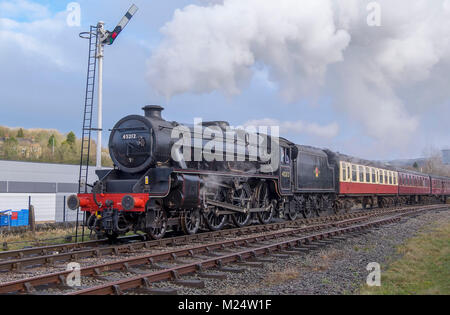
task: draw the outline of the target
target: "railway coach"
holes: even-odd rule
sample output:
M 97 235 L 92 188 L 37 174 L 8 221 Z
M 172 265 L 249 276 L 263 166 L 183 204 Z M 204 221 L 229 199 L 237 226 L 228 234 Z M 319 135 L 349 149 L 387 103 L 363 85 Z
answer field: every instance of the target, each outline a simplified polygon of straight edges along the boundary
M 431 183 L 431 194 L 434 198 L 443 202 L 446 202 L 447 200 L 450 196 L 450 179 L 445 177 L 436 176 L 432 175 L 431 177 L 430 175 Z
M 331 164 L 335 166 L 335 172 L 339 175 L 336 181 L 337 193 L 336 208 L 348 210 L 358 204 L 362 204 L 363 209 L 372 208 L 376 205 L 380 207 L 387 207 L 395 204 L 398 194 L 398 173 L 394 168 L 375 162 L 359 159 L 338 153 L 326 150 Z
M 399 202 L 403 204 L 411 204 L 423 202 L 429 202 L 431 195 L 431 180 L 429 175 L 422 173 L 412 171 L 408 170 L 398 169 L 399 177 L 399 193 L 398 191 L 399 198 Z

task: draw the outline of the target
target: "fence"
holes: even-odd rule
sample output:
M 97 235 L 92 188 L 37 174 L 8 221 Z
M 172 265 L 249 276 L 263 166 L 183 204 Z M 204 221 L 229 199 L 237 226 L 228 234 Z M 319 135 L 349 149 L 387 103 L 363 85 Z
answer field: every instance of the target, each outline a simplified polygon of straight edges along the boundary
M 66 205 L 67 197 L 71 194 L 0 194 L 0 211 L 21 209 L 26 209 L 33 205 L 35 209 L 35 216 L 36 222 L 43 223 L 53 222 L 60 223 L 76 222 L 76 211 L 69 210 Z

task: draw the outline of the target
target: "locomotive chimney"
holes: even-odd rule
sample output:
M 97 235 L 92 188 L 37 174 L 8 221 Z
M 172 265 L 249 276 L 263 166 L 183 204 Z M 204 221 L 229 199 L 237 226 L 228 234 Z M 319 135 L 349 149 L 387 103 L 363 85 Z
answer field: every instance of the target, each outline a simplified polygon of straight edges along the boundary
M 164 109 L 163 107 L 156 105 L 148 105 L 142 108 L 144 110 L 145 114 L 145 116 L 149 118 L 158 119 L 162 120 L 162 117 L 161 113 Z

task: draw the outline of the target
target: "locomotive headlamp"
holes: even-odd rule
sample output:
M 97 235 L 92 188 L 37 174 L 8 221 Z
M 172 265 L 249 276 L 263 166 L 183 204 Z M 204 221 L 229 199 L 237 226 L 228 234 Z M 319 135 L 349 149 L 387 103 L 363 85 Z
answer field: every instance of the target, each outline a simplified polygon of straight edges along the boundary
M 67 205 L 69 209 L 73 210 L 77 210 L 80 206 L 80 202 L 79 198 L 76 195 L 72 195 L 68 197 L 67 201 Z
M 135 201 L 133 197 L 129 195 L 127 195 L 123 197 L 122 201 L 122 205 L 123 209 L 129 211 L 134 209 L 135 207 Z
M 133 196 L 127 195 L 122 198 L 122 208 L 126 211 L 130 211 L 135 209 L 136 208 L 143 208 L 145 204 L 145 203 L 142 199 L 138 198 L 134 198 Z

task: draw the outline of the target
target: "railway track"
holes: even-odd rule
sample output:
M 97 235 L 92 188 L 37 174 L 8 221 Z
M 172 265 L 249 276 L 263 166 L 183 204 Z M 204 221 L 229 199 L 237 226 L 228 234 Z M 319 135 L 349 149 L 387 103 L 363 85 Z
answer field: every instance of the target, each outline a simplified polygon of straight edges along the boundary
M 362 212 L 353 213 L 292 221 L 288 221 L 263 225 L 256 225 L 233 229 L 229 229 L 213 232 L 209 232 L 192 235 L 185 235 L 177 237 L 173 237 L 155 241 L 149 241 L 133 242 L 116 245 L 106 245 L 109 243 L 104 240 L 87 242 L 75 244 L 67 244 L 34 248 L 0 253 L 0 272 L 11 271 L 16 271 L 21 272 L 31 267 L 42 266 L 46 266 L 50 267 L 55 264 L 89 258 L 98 258 L 108 256 L 116 256 L 154 248 L 172 246 L 179 246 L 184 244 L 201 243 L 214 241 L 221 238 L 237 237 L 241 235 L 245 235 L 296 228 L 306 225 L 311 225 L 323 223 L 334 222 L 342 220 L 366 217 L 368 213 Z M 395 212 L 407 211 L 418 208 L 425 208 L 423 207 L 412 207 L 393 209 L 378 209 L 370 212 L 369 216 L 377 216 L 384 215 Z M 124 240 L 136 240 L 136 236 L 121 239 Z M 430 209 L 434 206 L 424 206 Z
M 0 251 L 0 261 L 4 261 L 9 259 L 18 259 L 22 258 L 35 256 L 40 255 L 46 255 L 53 252 L 61 252 L 78 251 L 83 249 L 105 245 L 109 244 L 109 240 L 105 239 L 100 240 L 95 240 L 77 243 L 73 243 L 59 244 L 27 248 L 22 249 L 18 250 L 4 251 Z M 136 235 L 119 238 L 118 242 L 128 242 L 133 240 L 137 240 L 142 237 Z
M 181 276 L 193 273 L 197 273 L 199 277 L 210 278 L 218 278 L 226 276 L 222 272 L 235 272 L 239 269 L 228 268 L 224 266 L 231 263 L 247 264 L 255 266 L 263 261 L 261 257 L 265 255 L 288 255 L 299 254 L 333 242 L 342 240 L 344 236 L 361 233 L 371 228 L 401 220 L 402 216 L 411 215 L 428 210 L 448 209 L 448 206 L 435 206 L 407 208 L 375 212 L 327 223 L 321 223 L 311 226 L 295 227 L 285 231 L 267 232 L 263 235 L 257 235 L 231 240 L 212 241 L 204 244 L 172 249 L 167 251 L 123 259 L 98 265 L 81 268 L 80 272 L 82 277 L 92 278 L 102 283 L 93 287 L 76 290 L 67 286 L 66 280 L 71 271 L 60 272 L 7 283 L 0 285 L 0 294 L 15 293 L 35 293 L 40 294 L 52 286 L 58 290 L 58 294 L 121 294 L 131 289 L 138 293 L 157 294 L 162 292 L 152 287 L 152 283 L 159 281 L 172 281 L 180 285 L 202 287 L 202 281 L 182 280 Z M 120 277 L 128 279 L 110 279 L 104 276 L 104 272 L 128 273 Z M 204 271 L 212 268 L 217 269 L 220 273 L 209 273 Z M 173 264 L 171 266 L 161 266 L 161 262 Z M 374 219 L 380 216 L 386 217 L 381 219 Z M 186 263 L 186 259 L 194 261 Z M 168 293 L 167 289 L 161 293 Z

